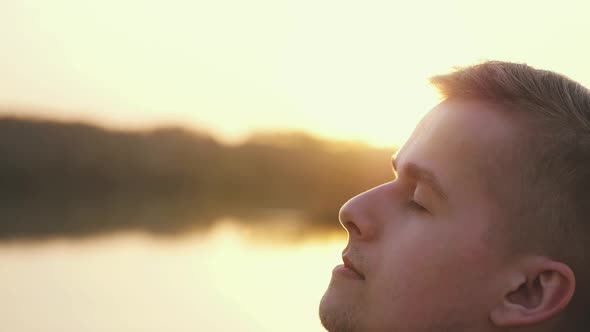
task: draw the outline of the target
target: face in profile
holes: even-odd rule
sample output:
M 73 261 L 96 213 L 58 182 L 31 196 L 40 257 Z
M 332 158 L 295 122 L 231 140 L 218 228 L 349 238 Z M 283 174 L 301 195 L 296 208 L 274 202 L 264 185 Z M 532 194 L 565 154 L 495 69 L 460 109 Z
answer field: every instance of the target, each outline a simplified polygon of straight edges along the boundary
M 497 272 L 505 267 L 488 235 L 492 226 L 500 220 L 502 208 L 491 193 L 490 185 L 505 185 L 500 178 L 494 180 L 491 170 L 498 158 L 502 158 L 504 149 L 514 141 L 518 130 L 507 114 L 484 103 L 474 102 L 447 101 L 440 104 L 425 117 L 393 160 L 395 172 L 393 180 L 352 198 L 341 209 L 339 219 L 349 233 L 348 244 L 343 252 L 344 265 L 335 267 L 332 278 L 320 304 L 320 318 L 326 329 L 333 332 L 359 331 L 483 331 L 488 328 L 490 311 L 502 299 L 503 289 Z

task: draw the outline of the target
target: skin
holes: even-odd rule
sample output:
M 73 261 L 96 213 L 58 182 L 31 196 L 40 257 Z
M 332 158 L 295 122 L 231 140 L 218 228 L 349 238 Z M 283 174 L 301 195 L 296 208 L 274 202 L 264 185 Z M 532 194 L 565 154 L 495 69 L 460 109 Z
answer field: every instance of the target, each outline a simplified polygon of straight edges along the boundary
M 504 220 L 502 205 L 489 191 L 489 176 L 496 176 L 489 166 L 496 160 L 510 154 L 507 149 L 518 139 L 518 126 L 510 114 L 484 102 L 470 101 L 446 101 L 434 108 L 421 122 L 395 158 L 397 170 L 395 179 L 350 199 L 341 209 L 339 219 L 350 235 L 348 244 L 344 251 L 357 269 L 365 276 L 364 280 L 349 278 L 335 272 L 320 304 L 320 318 L 325 328 L 332 332 L 402 331 L 407 332 L 448 331 L 495 331 L 506 316 L 498 308 L 502 308 L 510 291 L 521 289 L 520 284 L 526 284 L 525 263 L 515 266 L 514 261 L 499 256 L 497 248 L 488 235 L 493 225 Z M 415 174 L 411 165 L 430 170 L 437 178 L 445 197 L 440 197 L 433 188 Z M 511 185 L 508 178 L 490 182 L 503 186 Z M 531 297 L 525 288 L 519 301 L 525 303 Z M 500 321 L 490 319 L 494 312 L 499 313 Z

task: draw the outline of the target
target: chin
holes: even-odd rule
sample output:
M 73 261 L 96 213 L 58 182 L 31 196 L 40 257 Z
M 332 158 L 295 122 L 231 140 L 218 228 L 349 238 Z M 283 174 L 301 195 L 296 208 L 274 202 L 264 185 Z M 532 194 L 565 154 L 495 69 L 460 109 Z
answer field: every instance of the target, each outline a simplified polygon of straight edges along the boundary
M 356 312 L 353 310 L 355 305 L 348 299 L 342 298 L 334 288 L 330 285 L 321 300 L 319 307 L 319 316 L 322 324 L 327 331 L 332 332 L 355 332 L 362 331 L 355 327 L 356 320 L 354 318 Z

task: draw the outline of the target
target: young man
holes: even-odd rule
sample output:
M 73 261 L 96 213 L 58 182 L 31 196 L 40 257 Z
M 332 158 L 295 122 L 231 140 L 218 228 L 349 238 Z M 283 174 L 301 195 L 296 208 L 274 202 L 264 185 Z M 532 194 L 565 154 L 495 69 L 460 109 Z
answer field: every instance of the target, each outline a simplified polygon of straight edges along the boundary
M 487 62 L 432 79 L 432 83 L 443 93 L 444 100 L 422 119 L 409 140 L 393 159 L 394 180 L 352 198 L 342 207 L 339 218 L 349 235 L 349 242 L 343 253 L 343 264 L 335 268 L 328 288 L 320 304 L 320 319 L 329 332 L 524 331 L 590 331 L 589 314 L 590 228 L 590 91 L 562 75 L 532 68 L 527 65 L 501 62 Z

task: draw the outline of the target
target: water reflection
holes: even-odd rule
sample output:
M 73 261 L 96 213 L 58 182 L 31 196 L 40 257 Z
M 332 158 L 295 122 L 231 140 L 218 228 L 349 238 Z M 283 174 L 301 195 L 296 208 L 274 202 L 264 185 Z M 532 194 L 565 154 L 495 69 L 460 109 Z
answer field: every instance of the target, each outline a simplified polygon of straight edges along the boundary
M 250 228 L 262 228 L 266 234 L 270 233 L 274 236 L 288 236 L 305 237 L 316 233 L 333 232 L 339 229 L 336 208 L 328 217 L 321 219 L 298 209 L 280 208 L 259 208 L 206 199 L 190 195 L 146 193 L 132 195 L 124 192 L 114 192 L 107 195 L 98 195 L 94 193 L 56 193 L 54 194 L 38 194 L 30 193 L 26 195 L 0 195 L 0 241 L 13 240 L 41 240 L 59 237 L 76 238 L 133 231 L 142 232 L 160 237 L 175 237 L 209 230 L 217 221 L 226 218 L 231 218 Z
M 219 219 L 209 231 L 178 238 L 156 238 L 136 233 L 129 233 L 75 240 L 53 240 L 41 242 L 6 242 L 0 246 L 0 308 L 3 330 L 27 332 L 32 331 L 277 331 L 323 331 L 317 315 L 317 305 L 329 281 L 331 268 L 338 263 L 340 254 L 345 245 L 344 233 L 285 242 L 264 240 L 268 234 L 238 225 L 241 220 Z

